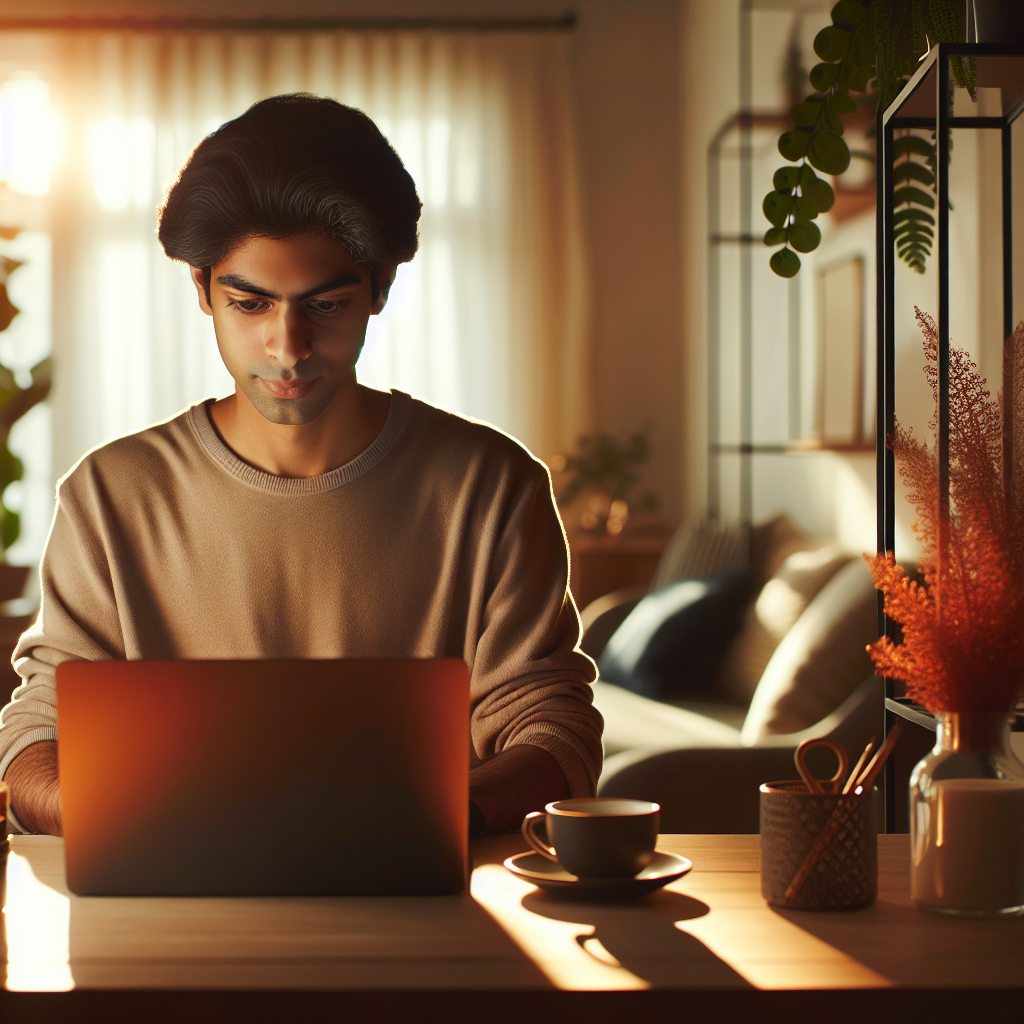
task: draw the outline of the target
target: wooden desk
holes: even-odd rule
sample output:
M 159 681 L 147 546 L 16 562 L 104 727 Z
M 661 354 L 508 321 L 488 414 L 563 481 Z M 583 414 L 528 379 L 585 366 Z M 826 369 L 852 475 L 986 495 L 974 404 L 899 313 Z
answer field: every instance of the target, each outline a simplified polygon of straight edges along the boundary
M 47 837 L 13 837 L 7 868 L 6 905 L 7 991 L 0 994 L 0 1017 L 28 1019 L 47 1006 L 45 1020 L 118 1019 L 221 1019 L 234 1009 L 251 1019 L 319 1019 L 320 1012 L 425 1016 L 434 1010 L 448 1020 L 525 1021 L 546 1006 L 561 1019 L 621 1020 L 623 1015 L 685 1006 L 690 1019 L 719 1018 L 730 1008 L 768 1020 L 798 1012 L 827 1012 L 830 1024 L 883 1008 L 922 1011 L 933 1005 L 941 1020 L 959 1005 L 975 1019 L 986 1008 L 1004 1020 L 1018 1019 L 1024 1002 L 1024 920 L 980 921 L 946 919 L 920 913 L 909 903 L 907 836 L 879 837 L 880 889 L 877 905 L 859 912 L 822 914 L 771 910 L 760 897 L 756 836 L 662 836 L 659 848 L 688 855 L 696 869 L 666 890 L 635 903 L 585 904 L 553 900 L 502 869 L 501 859 L 524 848 L 517 836 L 502 836 L 476 842 L 471 896 L 433 898 L 268 899 L 90 898 L 70 897 L 64 885 L 62 841 Z

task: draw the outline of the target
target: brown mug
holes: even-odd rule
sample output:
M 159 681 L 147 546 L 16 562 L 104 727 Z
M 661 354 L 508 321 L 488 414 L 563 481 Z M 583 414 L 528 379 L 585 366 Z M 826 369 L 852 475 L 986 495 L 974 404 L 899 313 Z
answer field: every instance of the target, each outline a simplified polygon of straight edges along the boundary
M 660 805 L 649 801 L 598 797 L 561 800 L 547 804 L 544 812 L 530 812 L 523 821 L 522 835 L 538 854 L 561 865 L 567 872 L 580 878 L 632 878 L 652 862 L 660 824 Z M 534 831 L 541 821 L 545 823 L 548 843 L 543 842 Z

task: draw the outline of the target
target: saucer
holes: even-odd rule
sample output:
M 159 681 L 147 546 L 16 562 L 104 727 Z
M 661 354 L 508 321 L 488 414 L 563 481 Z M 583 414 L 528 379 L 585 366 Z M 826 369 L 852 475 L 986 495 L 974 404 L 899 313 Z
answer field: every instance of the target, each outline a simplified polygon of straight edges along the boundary
M 514 875 L 549 892 L 569 897 L 585 899 L 632 899 L 646 895 L 677 879 L 692 869 L 692 864 L 688 859 L 672 854 L 655 852 L 652 862 L 633 878 L 582 879 L 568 873 L 561 865 L 551 861 L 535 852 L 528 852 L 505 859 L 504 866 Z

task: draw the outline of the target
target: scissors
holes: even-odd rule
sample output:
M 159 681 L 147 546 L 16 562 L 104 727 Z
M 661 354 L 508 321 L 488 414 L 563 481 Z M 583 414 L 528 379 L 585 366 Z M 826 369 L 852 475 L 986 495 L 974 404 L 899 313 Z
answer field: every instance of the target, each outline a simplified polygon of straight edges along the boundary
M 825 738 L 804 740 L 797 749 L 794 756 L 797 770 L 810 793 L 817 795 L 834 794 L 839 793 L 846 777 L 849 765 L 847 753 L 842 744 Z M 839 764 L 836 772 L 832 778 L 825 780 L 818 779 L 810 771 L 806 763 L 807 752 L 816 747 L 825 747 L 833 751 L 837 757 Z

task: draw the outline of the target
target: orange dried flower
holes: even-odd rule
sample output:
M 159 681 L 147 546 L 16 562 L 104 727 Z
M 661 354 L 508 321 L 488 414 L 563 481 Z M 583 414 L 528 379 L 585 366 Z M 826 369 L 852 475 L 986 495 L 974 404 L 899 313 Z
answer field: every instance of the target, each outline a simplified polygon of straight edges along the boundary
M 877 589 L 885 595 L 885 612 L 902 626 L 903 642 L 897 645 L 884 636 L 868 648 L 879 674 L 905 682 L 907 695 L 934 712 L 1009 711 L 1021 694 L 1024 679 L 1024 416 L 1018 409 L 1024 396 L 1024 321 L 1005 345 L 1003 402 L 991 399 L 985 382 L 965 351 L 951 348 L 949 370 L 950 434 L 950 521 L 945 559 L 939 559 L 938 466 L 936 443 L 926 444 L 897 422 L 890 444 L 918 515 L 914 528 L 921 540 L 923 585 L 911 580 L 890 553 L 867 557 Z M 925 372 L 938 402 L 938 348 L 936 327 L 931 317 L 915 309 L 924 336 Z

